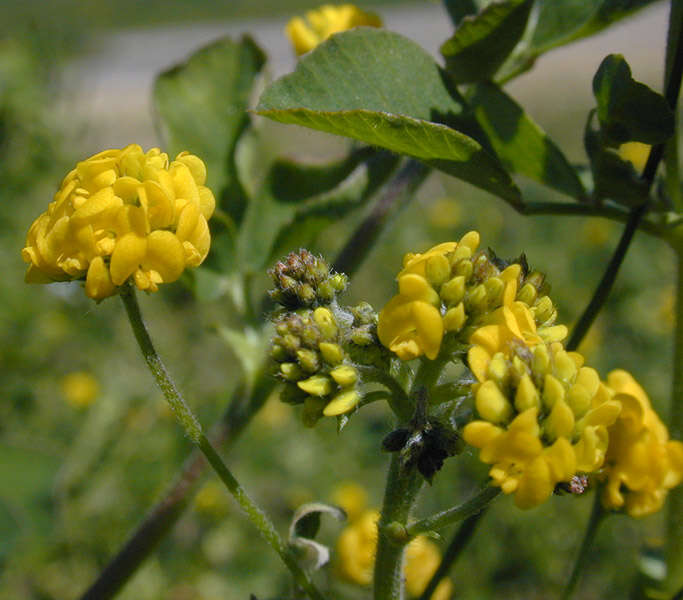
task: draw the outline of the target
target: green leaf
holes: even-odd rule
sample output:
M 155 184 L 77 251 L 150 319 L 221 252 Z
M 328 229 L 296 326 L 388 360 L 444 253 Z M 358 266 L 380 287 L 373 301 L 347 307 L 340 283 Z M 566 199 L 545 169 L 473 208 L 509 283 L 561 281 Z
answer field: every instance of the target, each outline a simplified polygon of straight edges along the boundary
M 199 156 L 206 164 L 208 173 L 207 184 L 214 192 L 220 205 L 235 221 L 239 222 L 246 199 L 236 175 L 234 153 L 237 141 L 249 123 L 247 111 L 255 80 L 265 64 L 265 55 L 250 37 L 244 36 L 239 42 L 224 38 L 199 50 L 184 63 L 161 74 L 155 82 L 154 100 L 168 148 L 172 154 L 186 149 Z
M 339 161 L 330 164 L 318 165 L 303 164 L 287 159 L 279 159 L 275 161 L 270 170 L 271 182 L 271 188 L 275 197 L 281 202 L 299 202 L 303 199 L 330 191 L 346 179 L 359 164 L 373 155 L 377 151 L 369 147 L 361 147 L 354 150 L 346 157 Z
M 509 171 L 519 173 L 575 198 L 584 197 L 585 191 L 575 171 L 559 149 L 546 134 L 514 100 L 495 84 L 484 82 L 476 85 L 469 100 L 478 121 L 486 133 L 498 156 Z
M 531 47 L 536 55 L 540 54 L 548 50 L 594 34 L 609 26 L 613 23 L 654 2 L 656 0 L 604 0 L 596 2 L 595 0 L 554 0 L 550 2 L 537 2 L 538 9 L 536 25 L 531 43 Z
M 674 115 L 665 98 L 645 85 L 634 80 L 631 76 L 631 69 L 621 55 L 612 54 L 604 58 L 593 79 L 593 91 L 597 101 L 597 114 L 605 141 L 610 145 L 617 146 L 628 141 L 637 141 L 649 144 L 664 143 L 674 132 Z
M 310 247 L 326 227 L 331 225 L 365 203 L 389 177 L 400 160 L 396 155 L 384 151 L 359 166 L 334 190 L 301 201 L 287 222 L 281 228 L 269 257 L 268 263 L 299 247 Z M 276 198 L 281 200 L 276 188 L 272 188 Z M 278 179 L 274 176 L 271 180 L 274 184 Z
M 476 0 L 444 0 L 444 5 L 454 25 L 458 26 L 465 17 L 476 14 L 481 8 L 480 3 Z
M 262 270 L 264 265 L 298 247 L 310 245 L 325 228 L 354 209 L 362 206 L 391 174 L 398 160 L 396 156 L 386 152 L 372 152 L 366 160 L 359 164 L 332 190 L 310 197 L 302 195 L 295 200 L 293 187 L 282 183 L 282 162 L 276 162 L 268 172 L 261 188 L 250 203 L 241 228 L 238 247 L 240 268 L 255 272 Z M 325 189 L 330 182 L 328 175 L 335 170 L 333 166 L 319 167 L 299 165 L 299 173 L 318 171 L 324 174 L 322 182 L 309 181 L 302 189 L 302 193 Z M 335 164 L 342 164 L 347 161 L 354 162 L 355 157 Z M 289 163 L 290 172 L 294 170 L 294 163 Z
M 493 2 L 476 15 L 464 18 L 453 36 L 442 45 L 440 50 L 446 61 L 446 68 L 456 83 L 466 83 L 490 79 L 499 68 L 520 40 L 525 30 L 533 0 L 508 0 L 504 2 Z
M 466 119 L 463 105 L 453 90 L 449 90 L 438 66 L 427 53 L 411 41 L 395 33 L 368 28 L 360 28 L 333 36 L 299 61 L 295 71 L 272 83 L 262 95 L 257 109 L 260 114 L 284 123 L 296 124 L 352 138 L 399 153 L 409 155 L 515 203 L 520 201 L 519 191 L 496 159 L 485 152 L 481 145 L 470 137 L 442 123 L 456 125 Z

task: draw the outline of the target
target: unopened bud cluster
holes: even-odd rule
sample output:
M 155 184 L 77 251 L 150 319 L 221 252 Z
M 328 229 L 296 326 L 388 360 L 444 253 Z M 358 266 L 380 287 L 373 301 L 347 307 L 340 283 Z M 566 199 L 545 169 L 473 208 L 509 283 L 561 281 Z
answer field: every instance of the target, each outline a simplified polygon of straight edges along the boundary
M 378 342 L 376 331 L 377 314 L 369 304 L 364 302 L 354 307 L 340 307 L 335 297 L 346 287 L 347 279 L 344 274 L 332 274 L 324 261 L 304 249 L 277 263 L 270 273 L 277 287 L 269 294 L 285 308 L 274 317 L 276 332 L 271 344 L 271 355 L 277 364 L 277 376 L 285 383 L 280 399 L 291 404 L 303 404 L 302 417 L 305 425 L 312 426 L 323 416 L 339 416 L 353 411 L 361 400 L 361 377 L 357 365 L 368 365 L 386 362 L 386 352 Z
M 348 356 L 341 344 L 342 332 L 333 311 L 326 307 L 319 307 L 313 310 L 307 309 L 283 315 L 276 323 L 276 332 L 271 349 L 271 355 L 279 364 L 278 375 L 286 383 L 281 397 L 286 403 L 304 403 L 303 420 L 306 425 L 312 426 L 323 416 L 337 416 L 352 410 L 358 403 L 361 397 L 357 387 L 359 380 L 358 370 L 350 363 Z
M 347 286 L 347 277 L 343 274 L 332 273 L 326 262 L 322 258 L 317 257 L 307 250 L 302 249 L 297 253 L 290 253 L 284 260 L 279 262 L 268 271 L 276 288 L 269 291 L 269 295 L 277 303 L 287 308 L 292 309 L 330 304 Z
M 422 254 L 407 254 L 404 258 L 404 267 L 398 275 L 399 294 L 392 299 L 380 313 L 378 332 L 381 342 L 405 361 L 425 355 L 430 359 L 437 358 L 444 336 L 449 334 L 457 336 L 466 342 L 473 331 L 488 320 L 494 311 L 517 300 L 529 306 L 535 322 L 542 330 L 551 327 L 556 317 L 556 309 L 547 294 L 548 288 L 542 273 L 530 272 L 523 257 L 509 265 L 498 259 L 488 250 L 477 250 L 480 240 L 479 233 L 472 231 L 463 236 L 460 241 L 443 243 Z

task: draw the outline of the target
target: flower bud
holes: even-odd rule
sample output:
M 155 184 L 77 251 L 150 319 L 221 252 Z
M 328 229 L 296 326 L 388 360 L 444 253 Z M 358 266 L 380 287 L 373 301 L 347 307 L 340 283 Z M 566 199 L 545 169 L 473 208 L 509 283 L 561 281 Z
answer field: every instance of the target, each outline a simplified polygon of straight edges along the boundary
M 327 376 L 321 375 L 315 375 L 304 380 L 297 382 L 298 387 L 307 393 L 313 396 L 323 397 L 327 395 L 332 391 L 333 387 L 332 381 Z

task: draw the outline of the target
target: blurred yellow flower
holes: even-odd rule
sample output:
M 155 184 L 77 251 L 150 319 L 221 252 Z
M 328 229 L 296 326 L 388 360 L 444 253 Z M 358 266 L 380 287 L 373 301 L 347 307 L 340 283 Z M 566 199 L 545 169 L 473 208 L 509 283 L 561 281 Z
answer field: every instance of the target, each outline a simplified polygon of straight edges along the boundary
M 378 534 L 377 527 L 379 512 L 366 509 L 356 520 L 352 521 L 341 533 L 337 543 L 337 571 L 340 577 L 358 585 L 370 585 L 372 581 Z M 420 597 L 441 561 L 441 555 L 437 546 L 425 536 L 418 536 L 406 546 L 404 569 L 406 589 L 410 597 Z M 430 600 L 448 600 L 452 592 L 452 582 L 446 578 L 438 586 L 432 595 Z
M 54 281 L 85 280 L 85 294 L 98 301 L 114 294 L 130 277 L 139 290 L 156 291 L 159 284 L 177 280 L 185 268 L 199 266 L 209 252 L 210 236 L 207 221 L 213 213 L 215 202 L 212 192 L 205 186 L 206 170 L 203 162 L 195 156 L 183 151 L 170 163 L 167 155 L 155 147 L 144 154 L 140 146 L 134 144 L 122 149 L 107 150 L 80 162 L 65 178 L 46 212 L 40 215 L 30 228 L 22 257 L 29 265 L 25 280 L 30 283 L 48 283 Z
M 602 498 L 604 506 L 611 509 L 623 509 L 632 517 L 642 517 L 658 511 L 662 506 L 669 489 L 679 485 L 683 479 L 683 442 L 670 440 L 668 430 L 653 409 L 647 396 L 642 388 L 628 372 L 616 369 L 608 375 L 607 384 L 615 394 L 614 399 L 622 404 L 620 417 L 609 429 L 609 444 L 605 461 L 606 484 Z
M 100 391 L 100 387 L 96 378 L 90 373 L 82 371 L 68 373 L 62 378 L 61 385 L 61 391 L 64 398 L 69 405 L 79 409 L 89 407 L 97 398 Z
M 651 146 L 640 142 L 628 142 L 623 144 L 619 147 L 618 152 L 621 158 L 632 163 L 634 167 L 638 172 L 642 172 L 646 164 L 650 152 Z
M 417 598 L 422 594 L 441 562 L 441 554 L 437 545 L 424 536 L 418 536 L 407 545 L 404 570 L 406 583 L 406 590 L 411 597 Z M 453 585 L 449 578 L 443 578 L 431 596 L 431 600 L 448 600 L 452 594 Z
M 199 490 L 194 499 L 194 507 L 199 513 L 209 517 L 220 518 L 225 516 L 229 511 L 229 499 L 224 486 L 215 479 L 210 479 Z
M 335 33 L 348 30 L 359 26 L 382 27 L 382 21 L 376 14 L 363 11 L 353 4 L 344 4 L 342 5 L 325 5 L 306 13 L 306 19 L 299 17 L 292 18 L 286 26 L 285 31 L 292 44 L 297 55 L 301 55 L 311 50 Z
M 333 491 L 331 498 L 332 502 L 342 508 L 346 513 L 349 522 L 353 522 L 360 516 L 367 505 L 367 494 L 364 488 L 358 484 L 350 481 L 339 484 Z
M 473 387 L 478 418 L 465 426 L 463 434 L 466 442 L 480 449 L 480 460 L 492 466 L 489 472 L 493 485 L 499 486 L 505 494 L 515 494 L 515 505 L 526 510 L 546 501 L 558 483 L 567 482 L 578 472 L 593 472 L 602 465 L 607 447 L 607 427 L 615 421 L 621 408 L 594 369 L 583 366 L 583 358 L 579 353 L 566 351 L 560 342 L 567 334 L 565 326 L 554 326 L 538 332 L 529 306 L 517 301 L 496 311 L 492 317 L 493 323 L 479 328 L 471 337 L 472 346 L 468 354 L 468 363 L 478 382 Z

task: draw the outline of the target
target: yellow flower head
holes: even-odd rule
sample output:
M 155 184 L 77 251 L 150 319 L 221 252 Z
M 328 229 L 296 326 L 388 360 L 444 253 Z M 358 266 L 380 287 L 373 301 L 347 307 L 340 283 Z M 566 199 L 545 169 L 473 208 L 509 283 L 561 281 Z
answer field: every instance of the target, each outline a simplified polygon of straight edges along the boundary
M 65 178 L 46 212 L 40 215 L 30 228 L 22 257 L 29 265 L 25 281 L 35 283 L 85 279 L 85 294 L 98 301 L 116 293 L 118 288 L 131 278 L 139 290 L 156 291 L 158 284 L 177 280 L 185 268 L 199 266 L 209 252 L 210 236 L 207 221 L 213 213 L 215 202 L 212 192 L 205 186 L 206 170 L 203 162 L 195 156 L 183 151 L 170 163 L 167 155 L 155 147 L 144 154 L 140 146 L 134 144 L 122 149 L 107 150 L 80 162 Z
M 546 288 L 543 276 L 538 273 L 525 273 L 522 264 L 514 263 L 505 267 L 485 251 L 477 251 L 480 239 L 477 231 L 470 231 L 458 241 L 440 244 L 421 254 L 407 254 L 404 258 L 403 268 L 397 275 L 399 294 L 390 300 L 379 315 L 378 336 L 381 342 L 403 360 L 410 360 L 424 355 L 433 360 L 439 353 L 444 336 L 449 333 L 461 335 L 465 340 L 476 327 L 488 321 L 491 313 L 503 305 L 509 305 L 517 300 L 529 306 L 533 322 L 547 327 L 553 324 L 557 313 L 549 297 L 541 292 Z
M 379 512 L 372 510 L 366 510 L 355 520 L 342 530 L 337 542 L 337 571 L 340 577 L 354 583 L 361 585 L 370 585 L 372 581 L 378 534 L 377 525 L 379 518 Z
M 351 522 L 355 521 L 363 512 L 367 504 L 367 493 L 364 488 L 355 482 L 350 481 L 339 484 L 333 491 L 332 496 L 332 502 L 342 508 L 346 512 L 348 520 Z
M 99 394 L 100 389 L 98 381 L 91 373 L 78 371 L 70 373 L 64 376 L 61 382 L 61 389 L 63 397 L 69 405 L 75 408 L 86 408 L 92 404 Z
M 287 25 L 285 31 L 292 44 L 297 55 L 301 55 L 311 50 L 335 33 L 348 30 L 360 26 L 381 27 L 382 23 L 380 18 L 375 14 L 363 11 L 353 4 L 345 4 L 341 5 L 324 5 L 315 10 L 307 11 L 305 20 L 299 16 L 291 19 Z
M 529 306 L 517 301 L 495 311 L 491 319 L 492 323 L 479 328 L 471 337 L 472 346 L 468 354 L 469 366 L 478 381 L 473 387 L 478 418 L 465 426 L 463 434 L 466 442 L 480 449 L 480 460 L 492 466 L 489 473 L 494 483 L 508 494 L 514 493 L 516 506 L 529 509 L 545 501 L 558 483 L 567 482 L 578 472 L 592 472 L 600 467 L 604 459 L 608 440 L 607 427 L 615 422 L 621 407 L 593 369 L 583 366 L 583 357 L 578 353 L 565 351 L 560 341 L 566 334 L 565 326 L 553 326 L 538 331 Z
M 337 572 L 340 577 L 358 585 L 370 585 L 372 581 L 378 534 L 377 526 L 379 515 L 378 511 L 367 510 L 349 524 L 341 533 L 337 543 Z M 404 570 L 406 589 L 410 597 L 420 597 L 441 561 L 441 555 L 437 546 L 424 536 L 418 536 L 406 546 Z M 452 592 L 452 582 L 444 578 L 431 596 L 431 600 L 448 600 Z
M 680 484 L 683 479 L 683 442 L 669 440 L 668 430 L 653 409 L 645 392 L 628 372 L 617 369 L 608 375 L 607 384 L 614 393 L 614 399 L 622 404 L 620 417 L 609 429 L 609 444 L 605 461 L 605 473 L 607 480 L 602 499 L 604 505 L 611 509 L 624 509 L 630 516 L 641 517 L 658 511 L 662 506 L 668 490 Z

